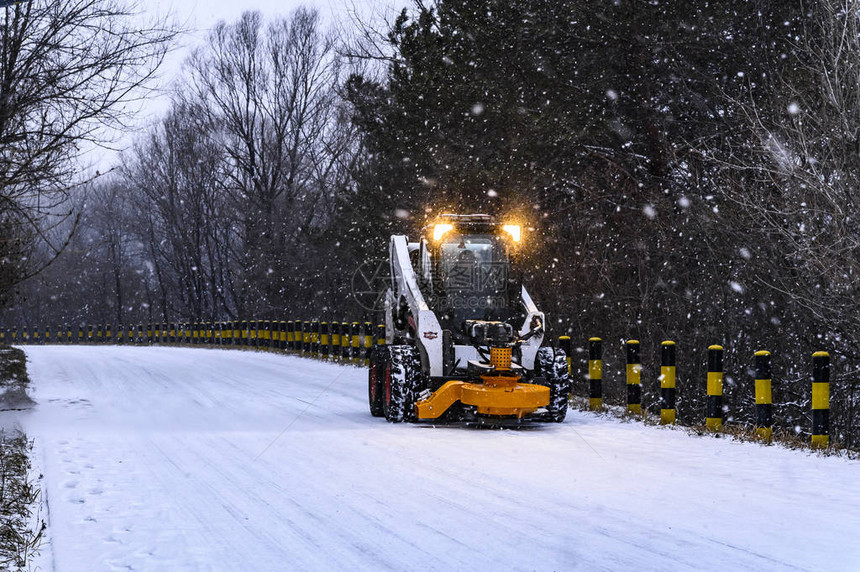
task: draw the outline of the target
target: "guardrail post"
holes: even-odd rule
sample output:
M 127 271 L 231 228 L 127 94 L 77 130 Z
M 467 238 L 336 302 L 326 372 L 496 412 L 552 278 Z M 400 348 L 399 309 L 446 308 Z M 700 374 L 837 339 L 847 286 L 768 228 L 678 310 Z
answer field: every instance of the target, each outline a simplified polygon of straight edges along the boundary
M 588 363 L 589 369 L 589 403 L 591 411 L 597 411 L 601 409 L 603 404 L 602 393 L 602 342 L 601 338 L 595 337 L 589 338 L 589 359 Z
M 676 419 L 676 347 L 674 341 L 663 341 L 661 345 L 661 373 L 660 377 L 661 393 L 661 424 L 674 424 Z
M 723 349 L 720 345 L 711 345 L 708 349 L 707 397 L 706 427 L 710 430 L 715 431 L 721 431 L 723 423 Z
M 830 357 L 828 352 L 820 351 L 813 354 L 812 402 L 812 431 L 811 444 L 813 448 L 826 448 L 829 444 L 829 407 L 830 379 Z
M 757 351 L 754 358 L 755 364 L 755 380 L 756 438 L 766 443 L 772 443 L 773 421 L 772 386 L 771 356 L 769 351 Z
M 628 340 L 626 343 L 626 363 L 627 410 L 629 414 L 641 415 L 642 411 L 641 402 L 642 389 L 641 382 L 641 349 L 639 340 Z

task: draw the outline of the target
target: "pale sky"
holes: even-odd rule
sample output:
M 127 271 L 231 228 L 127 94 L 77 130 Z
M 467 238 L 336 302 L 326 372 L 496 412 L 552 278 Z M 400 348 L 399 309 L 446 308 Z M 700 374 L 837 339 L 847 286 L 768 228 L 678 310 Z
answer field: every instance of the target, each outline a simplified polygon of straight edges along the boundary
M 243 3 L 232 0 L 138 0 L 143 13 L 154 17 L 170 14 L 177 23 L 191 32 L 181 37 L 171 53 L 167 57 L 160 71 L 159 87 L 165 91 L 162 95 L 154 94 L 135 115 L 133 133 L 121 134 L 113 146 L 128 147 L 134 139 L 167 110 L 169 102 L 166 92 L 174 80 L 182 72 L 182 64 L 193 49 L 203 43 L 209 30 L 220 20 L 236 21 L 245 10 L 258 10 L 266 17 L 287 15 L 301 5 L 317 8 L 327 24 L 348 27 L 356 14 L 364 21 L 378 21 L 383 18 L 392 22 L 394 12 L 401 7 L 411 4 L 411 0 L 279 0 L 249 0 Z M 120 153 L 98 148 L 86 152 L 84 162 L 103 173 L 118 161 Z

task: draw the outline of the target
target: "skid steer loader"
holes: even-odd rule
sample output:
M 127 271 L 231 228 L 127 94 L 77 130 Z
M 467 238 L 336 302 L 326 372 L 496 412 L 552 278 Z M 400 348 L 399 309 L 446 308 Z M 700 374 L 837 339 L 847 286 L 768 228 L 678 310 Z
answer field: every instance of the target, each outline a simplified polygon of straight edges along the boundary
M 418 242 L 410 242 L 404 235 L 392 235 L 390 242 L 390 285 L 384 299 L 386 345 L 375 346 L 371 352 L 368 379 L 368 395 L 371 414 L 394 422 L 432 420 L 503 423 L 539 420 L 563 422 L 568 408 L 569 382 L 567 361 L 563 350 L 543 346 L 545 318 L 515 275 L 514 263 L 523 234 L 520 226 L 497 222 L 494 217 L 482 214 L 462 215 L 445 214 L 434 223 L 425 227 Z

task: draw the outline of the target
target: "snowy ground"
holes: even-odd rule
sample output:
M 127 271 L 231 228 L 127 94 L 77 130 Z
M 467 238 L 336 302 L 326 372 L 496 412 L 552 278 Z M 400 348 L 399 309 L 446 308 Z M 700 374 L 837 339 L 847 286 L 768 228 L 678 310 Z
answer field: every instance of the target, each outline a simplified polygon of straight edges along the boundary
M 711 438 L 692 438 L 682 431 L 624 423 L 583 413 L 571 414 L 566 423 L 516 431 L 391 425 L 366 413 L 364 370 L 282 355 L 197 349 L 100 347 L 26 347 L 37 409 L 21 416 L 26 432 L 35 439 L 46 486 L 50 531 L 42 565 L 61 571 L 130 570 L 730 570 L 860 570 L 860 463 Z

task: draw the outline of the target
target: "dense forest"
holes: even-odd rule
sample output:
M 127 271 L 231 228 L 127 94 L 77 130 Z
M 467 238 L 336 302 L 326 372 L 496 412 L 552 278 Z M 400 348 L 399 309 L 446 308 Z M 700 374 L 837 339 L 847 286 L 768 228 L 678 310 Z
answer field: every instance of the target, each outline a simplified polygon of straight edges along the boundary
M 741 424 L 753 420 L 752 352 L 764 348 L 774 353 L 774 397 L 781 427 L 808 433 L 812 351 L 828 350 L 834 358 L 832 420 L 835 440 L 856 447 L 860 316 L 855 314 L 860 264 L 860 1 L 823 1 L 535 0 L 442 0 L 411 3 L 382 28 L 359 23 L 335 35 L 310 7 L 280 16 L 251 12 L 216 27 L 190 57 L 173 89 L 171 110 L 139 137 L 112 172 L 82 181 L 69 172 L 73 146 L 47 161 L 31 160 L 21 134 L 38 128 L 38 110 L 0 112 L 0 173 L 3 324 L 20 326 L 206 319 L 316 317 L 375 319 L 351 294 L 354 274 L 363 265 L 384 259 L 390 233 L 413 234 L 440 212 L 483 212 L 520 220 L 526 228 L 522 261 L 526 284 L 550 319 L 551 335 L 569 334 L 582 348 L 590 335 L 604 338 L 608 402 L 623 402 L 624 340 L 642 340 L 646 404 L 656 404 L 659 343 L 667 338 L 678 342 L 679 417 L 692 423 L 704 412 L 705 352 L 710 343 L 726 346 L 726 418 Z M 141 65 L 150 45 L 131 46 L 128 70 Z M 6 33 L 1 74 L 10 75 Z M 15 179 L 18 165 L 42 169 Z

